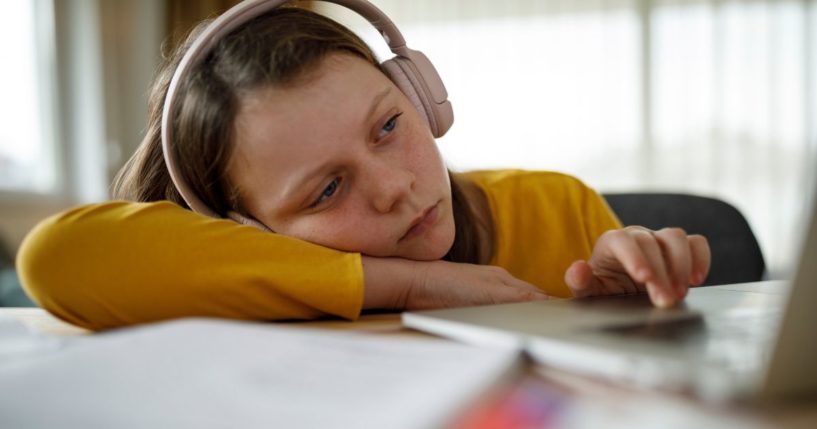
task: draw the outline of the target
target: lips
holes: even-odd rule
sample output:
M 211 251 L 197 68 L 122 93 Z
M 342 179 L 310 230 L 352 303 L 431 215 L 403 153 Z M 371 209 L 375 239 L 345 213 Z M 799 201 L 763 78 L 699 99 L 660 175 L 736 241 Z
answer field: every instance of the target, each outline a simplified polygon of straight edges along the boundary
M 422 234 L 432 226 L 433 226 L 437 219 L 439 202 L 429 207 L 419 214 L 411 223 L 407 231 L 400 239 L 400 241 L 406 240 Z

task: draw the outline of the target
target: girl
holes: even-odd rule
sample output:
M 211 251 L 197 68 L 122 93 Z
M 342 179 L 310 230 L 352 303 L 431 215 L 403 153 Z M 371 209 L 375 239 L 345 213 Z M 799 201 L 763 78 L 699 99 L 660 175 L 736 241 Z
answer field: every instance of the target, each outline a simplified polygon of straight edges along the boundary
M 309 319 L 329 314 L 355 320 L 363 309 L 421 309 L 600 294 L 648 292 L 655 305 L 668 306 L 684 297 L 689 286 L 703 283 L 710 264 L 707 240 L 675 229 L 622 228 L 601 197 L 574 178 L 552 172 L 490 171 L 455 174 L 445 169 L 426 118 L 384 73 L 368 47 L 348 29 L 320 15 L 286 6 L 261 15 L 223 37 L 180 86 L 178 104 L 171 119 L 173 150 L 183 177 L 202 202 L 222 217 L 240 215 L 273 232 L 192 213 L 172 182 L 162 152 L 161 121 L 171 76 L 203 25 L 198 27 L 161 70 L 151 93 L 149 126 L 144 141 L 117 178 L 115 196 L 128 200 L 79 207 L 45 220 L 30 233 L 20 250 L 19 267 L 26 291 L 43 307 L 64 320 L 93 330 L 186 316 L 204 316 L 262 320 Z

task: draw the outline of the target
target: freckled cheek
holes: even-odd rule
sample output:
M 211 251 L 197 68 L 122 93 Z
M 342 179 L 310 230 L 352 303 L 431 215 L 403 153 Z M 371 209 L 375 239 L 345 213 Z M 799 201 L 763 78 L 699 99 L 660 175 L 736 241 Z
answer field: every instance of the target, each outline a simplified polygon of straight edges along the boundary
M 415 172 L 420 188 L 432 193 L 424 197 L 443 197 L 450 198 L 450 186 L 447 171 L 445 165 L 436 152 L 425 151 L 412 161 L 411 169 Z
M 436 152 L 433 147 L 434 143 L 425 141 L 416 138 L 407 139 L 408 144 L 402 146 L 403 149 L 396 160 L 402 167 L 422 176 L 426 176 L 430 173 L 438 173 L 440 163 Z
M 441 171 L 445 172 L 445 167 L 440 154 L 432 137 L 428 134 L 425 128 L 420 129 L 414 126 L 407 134 L 407 138 L 410 144 L 404 146 L 403 159 L 410 163 L 413 170 L 419 173 L 426 174 L 439 175 Z

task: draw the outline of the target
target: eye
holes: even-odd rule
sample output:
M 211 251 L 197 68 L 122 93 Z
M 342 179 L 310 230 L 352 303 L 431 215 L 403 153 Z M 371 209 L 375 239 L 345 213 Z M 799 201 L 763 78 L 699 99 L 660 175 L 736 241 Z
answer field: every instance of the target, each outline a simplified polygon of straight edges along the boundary
M 378 139 L 381 139 L 385 137 L 389 134 L 395 129 L 397 125 L 397 121 L 398 117 L 402 115 L 402 112 L 400 112 L 391 117 L 383 126 L 378 134 Z
M 341 177 L 337 177 L 330 182 L 326 187 L 321 194 L 313 203 L 310 207 L 314 207 L 321 203 L 325 200 L 333 196 L 337 190 L 341 181 Z

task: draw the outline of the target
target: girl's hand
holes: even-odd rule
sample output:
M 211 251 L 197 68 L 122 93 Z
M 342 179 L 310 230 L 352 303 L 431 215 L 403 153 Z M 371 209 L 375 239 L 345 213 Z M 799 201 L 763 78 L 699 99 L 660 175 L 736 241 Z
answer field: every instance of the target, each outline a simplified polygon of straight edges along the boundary
M 363 260 L 366 289 L 364 296 L 364 308 L 385 308 L 413 310 L 456 307 L 547 299 L 547 295 L 535 286 L 514 277 L 500 267 L 440 261 L 417 261 L 394 258 L 376 258 L 363 256 Z
M 710 267 L 710 249 L 706 238 L 700 235 L 687 235 L 681 228 L 667 228 L 656 231 L 637 226 L 631 226 L 623 229 L 608 231 L 599 238 L 588 261 L 576 261 L 566 271 L 565 280 L 575 297 L 634 293 L 647 291 L 653 303 L 659 307 L 670 307 L 686 296 L 689 286 L 703 284 Z
M 486 265 L 478 265 L 441 261 L 421 262 L 417 261 L 415 270 L 416 276 L 411 287 L 402 299 L 402 308 L 415 310 L 493 304 L 548 299 L 548 295 L 533 285 L 514 277 L 501 267 Z

